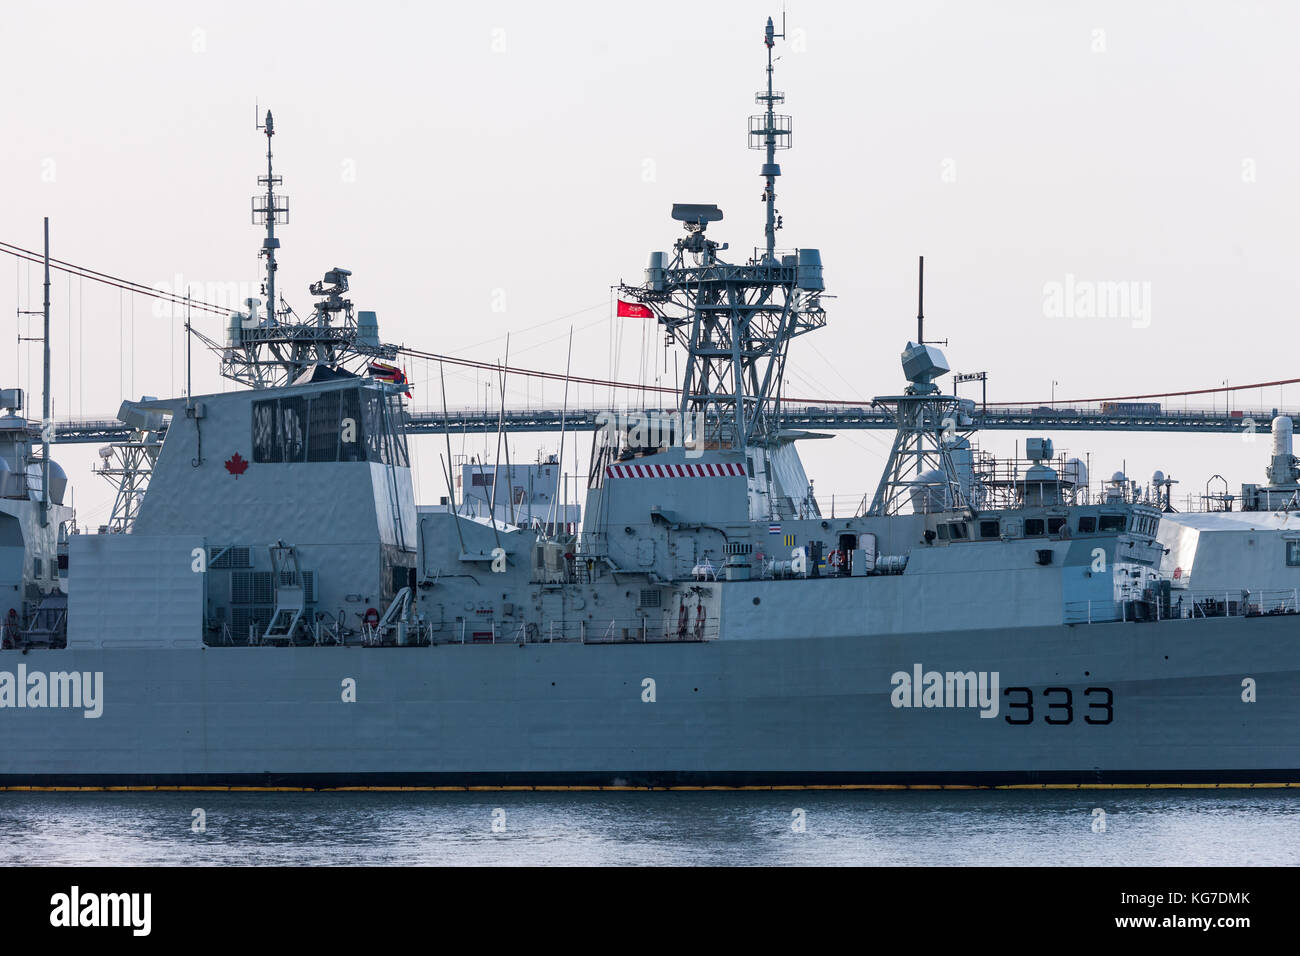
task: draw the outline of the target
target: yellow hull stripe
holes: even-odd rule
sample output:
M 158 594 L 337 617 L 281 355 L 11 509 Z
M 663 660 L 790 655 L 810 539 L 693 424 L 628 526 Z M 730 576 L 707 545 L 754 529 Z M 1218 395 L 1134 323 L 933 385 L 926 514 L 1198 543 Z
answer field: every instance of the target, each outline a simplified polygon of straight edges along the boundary
M 664 786 L 541 785 L 406 786 L 348 786 L 326 787 L 284 786 L 151 785 L 105 786 L 0 786 L 0 792 L 601 792 L 686 791 L 935 791 L 976 790 L 1154 790 L 1177 789 L 1279 789 L 1300 788 L 1300 782 L 1262 782 L 1258 783 L 1061 783 L 982 785 L 960 784 L 859 784 Z

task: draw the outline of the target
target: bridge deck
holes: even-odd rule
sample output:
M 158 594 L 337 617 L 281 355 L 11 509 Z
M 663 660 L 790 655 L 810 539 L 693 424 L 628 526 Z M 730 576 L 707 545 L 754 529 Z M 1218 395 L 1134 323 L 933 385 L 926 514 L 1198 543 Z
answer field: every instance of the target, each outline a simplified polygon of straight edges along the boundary
M 1251 431 L 1269 433 L 1272 418 L 1281 413 L 1300 420 L 1300 410 L 1248 409 L 1229 411 L 1218 409 L 1163 410 L 1157 414 L 1133 415 L 1106 413 L 1093 409 L 1006 408 L 990 406 L 987 410 L 974 412 L 974 427 L 983 430 L 1007 430 L 1037 432 L 1068 430 L 1099 431 L 1151 431 L 1241 433 Z M 864 429 L 893 430 L 895 421 L 886 410 L 866 406 L 828 408 L 788 405 L 783 414 L 783 423 L 789 428 L 826 431 Z M 587 408 L 563 411 L 559 409 L 506 410 L 504 424 L 512 432 L 559 432 L 562 421 L 567 430 L 591 431 L 597 428 L 597 417 L 604 410 Z M 497 411 L 464 409 L 448 411 L 412 410 L 408 429 L 411 434 L 437 434 L 449 427 L 453 432 L 495 430 L 499 424 Z M 56 420 L 55 443 L 106 443 L 128 439 L 131 429 L 114 419 Z

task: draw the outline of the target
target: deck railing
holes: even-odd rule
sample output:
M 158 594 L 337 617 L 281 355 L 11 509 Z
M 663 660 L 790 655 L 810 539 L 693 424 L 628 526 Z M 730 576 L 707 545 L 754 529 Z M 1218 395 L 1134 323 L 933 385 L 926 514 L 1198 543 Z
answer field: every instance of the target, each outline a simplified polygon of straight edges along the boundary
M 1173 591 L 1167 603 L 1153 598 L 1121 601 L 1097 600 L 1066 602 L 1064 606 L 1064 623 L 1069 624 L 1164 620 L 1168 619 L 1191 620 L 1221 617 L 1256 617 L 1300 613 L 1300 593 L 1297 588 L 1284 589 L 1229 589 L 1225 590 L 1193 589 Z

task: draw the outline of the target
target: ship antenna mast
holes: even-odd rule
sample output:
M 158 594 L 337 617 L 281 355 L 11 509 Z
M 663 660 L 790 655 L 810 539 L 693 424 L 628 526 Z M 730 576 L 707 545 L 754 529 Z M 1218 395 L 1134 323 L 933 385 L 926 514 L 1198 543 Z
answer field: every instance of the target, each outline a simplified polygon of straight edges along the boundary
M 775 158 L 776 148 L 789 148 L 791 129 L 788 116 L 779 116 L 774 113 L 774 106 L 784 101 L 784 94 L 773 89 L 774 65 L 773 55 L 774 39 L 785 37 L 785 18 L 783 10 L 782 33 L 775 33 L 772 18 L 768 18 L 765 30 L 765 44 L 767 48 L 767 85 L 765 93 L 759 93 L 755 99 L 765 106 L 764 123 L 762 130 L 751 129 L 751 136 L 761 135 L 766 158 L 761 171 L 765 181 L 764 200 L 766 209 L 765 230 L 767 260 L 773 261 L 775 253 L 775 233 L 779 227 L 775 204 L 775 180 L 781 173 Z M 784 141 L 778 142 L 780 137 L 784 137 Z
M 948 346 L 948 339 L 940 340 L 932 340 L 928 342 L 924 339 L 923 326 L 924 319 L 923 312 L 924 284 L 924 255 L 918 257 L 919 261 L 918 268 L 918 304 L 917 327 L 917 345 L 924 345 L 930 344 Z
M 918 293 L 917 340 L 918 344 L 924 344 L 923 325 L 923 302 L 924 280 L 924 257 L 920 255 L 918 270 Z
M 282 182 L 282 178 L 274 175 L 273 166 L 272 140 L 274 129 L 272 113 L 268 108 L 264 121 L 256 127 L 264 131 L 267 142 L 267 174 L 258 178 L 259 184 L 267 187 L 263 201 L 264 205 L 259 209 L 254 199 L 254 218 L 265 217 L 266 237 L 263 242 L 261 254 L 266 260 L 265 293 L 267 297 L 267 316 L 273 320 L 277 312 L 275 281 L 277 266 L 275 254 L 280 244 L 274 233 L 277 220 L 287 223 L 288 209 L 287 202 L 277 203 L 274 187 Z
M 744 263 L 729 263 L 718 257 L 729 245 L 711 239 L 707 228 L 723 219 L 722 210 L 714 204 L 674 203 L 671 214 L 687 234 L 675 241 L 672 253 L 652 252 L 643 285 L 619 284 L 619 291 L 649 307 L 671 341 L 680 345 L 688 354 L 680 388 L 681 428 L 709 446 L 739 451 L 786 441 L 781 435 L 781 396 L 789 345 L 795 337 L 824 327 L 827 318 L 821 300 L 825 288 L 819 249 L 805 248 L 778 253 L 775 235 L 784 225 L 775 205 L 775 181 L 781 174 L 776 151 L 791 148 L 792 116 L 775 112 L 775 107 L 785 102 L 784 93 L 774 88 L 774 40 L 785 37 L 784 17 L 780 34 L 769 17 L 764 29 L 767 79 L 754 98 L 762 110 L 747 118 L 747 147 L 763 153 L 765 240 Z M 805 499 L 807 488 L 793 489 L 795 501 Z
M 274 172 L 272 138 L 276 131 L 270 110 L 256 126 L 267 136 L 266 171 L 257 181 L 265 189 L 252 197 L 252 224 L 266 227 L 258 257 L 266 259 L 263 290 L 267 300 L 265 314 L 257 315 L 258 298 L 244 300 L 248 311 L 232 314 L 222 355 L 221 375 L 256 389 L 290 384 L 311 366 L 319 365 L 362 375 L 369 373 L 372 360 L 383 360 L 375 370 L 397 378 L 401 373 L 395 368 L 382 364 L 395 360 L 398 347 L 381 342 L 374 312 L 353 313 L 353 301 L 344 297 L 348 290 L 351 271 L 337 266 L 326 272 L 322 280 L 309 285 L 310 294 L 320 297 L 310 318 L 302 321 L 277 292 L 277 252 L 280 246 L 275 227 L 289 223 L 289 199 L 276 191 L 283 178 Z

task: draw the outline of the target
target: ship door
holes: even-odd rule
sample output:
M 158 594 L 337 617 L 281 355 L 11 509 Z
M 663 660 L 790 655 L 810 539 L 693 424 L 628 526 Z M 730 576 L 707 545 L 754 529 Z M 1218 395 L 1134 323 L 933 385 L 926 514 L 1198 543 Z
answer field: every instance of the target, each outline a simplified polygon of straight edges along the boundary
M 838 537 L 838 549 L 836 553 L 837 562 L 834 571 L 843 575 L 848 575 L 853 573 L 852 563 L 855 549 L 858 549 L 858 535 L 849 533 L 841 533 Z

